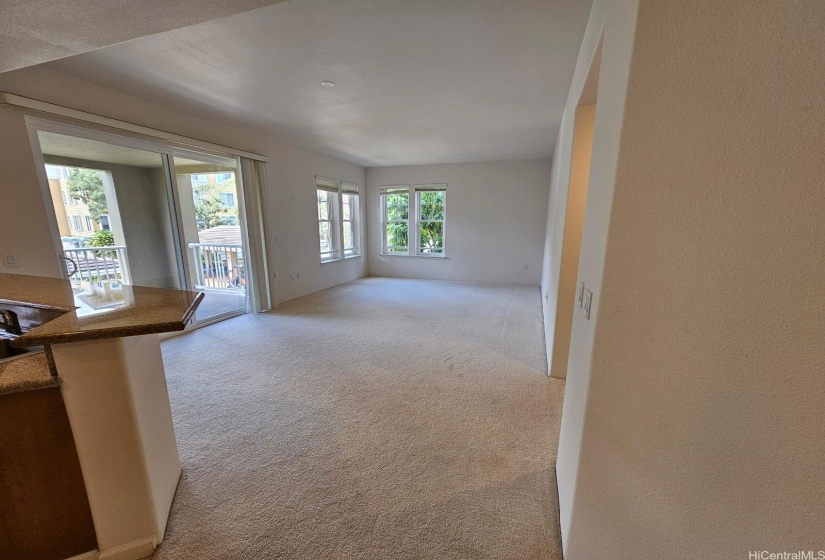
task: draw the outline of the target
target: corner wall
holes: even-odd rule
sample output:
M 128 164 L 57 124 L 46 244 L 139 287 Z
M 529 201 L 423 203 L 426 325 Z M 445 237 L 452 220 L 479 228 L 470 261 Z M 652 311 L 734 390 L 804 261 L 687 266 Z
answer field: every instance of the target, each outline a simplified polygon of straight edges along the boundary
M 551 167 L 549 159 L 372 168 L 367 169 L 368 235 L 369 275 L 448 280 L 539 285 L 540 279 L 543 235 Z M 447 183 L 447 220 L 445 241 L 446 258 L 382 256 L 380 186 Z
M 821 30 L 825 25 L 825 5 L 817 0 L 765 1 L 597 0 L 593 14 L 606 24 L 591 173 L 579 276 L 595 293 L 592 320 L 575 314 L 557 468 L 565 555 L 568 560 L 658 558 L 745 558 L 750 551 L 822 550 L 825 521 L 825 377 L 821 374 L 825 356 L 825 300 L 823 296 L 825 229 L 825 161 L 822 157 L 825 86 Z
M 277 275 L 273 288 L 273 301 L 282 302 L 365 276 L 367 271 L 366 258 L 320 266 L 315 195 L 315 175 L 324 175 L 361 185 L 363 197 L 366 189 L 364 168 L 283 142 L 270 133 L 242 123 L 216 120 L 213 115 L 186 113 L 161 104 L 88 82 L 41 66 L 0 74 L 0 90 L 177 134 L 268 156 L 267 172 L 268 186 L 266 213 L 271 227 L 272 239 L 267 240 L 274 256 L 269 272 Z M 0 169 L 4 170 L 0 186 L 5 200 L 11 200 L 15 210 L 0 222 L 0 253 L 13 253 L 20 257 L 21 267 L 1 270 L 18 274 L 60 276 L 60 269 L 54 255 L 54 246 L 46 219 L 46 211 L 24 120 L 26 113 L 63 123 L 66 119 L 0 104 Z M 362 205 L 362 225 L 365 215 L 366 205 Z M 290 281 L 297 273 L 302 278 Z

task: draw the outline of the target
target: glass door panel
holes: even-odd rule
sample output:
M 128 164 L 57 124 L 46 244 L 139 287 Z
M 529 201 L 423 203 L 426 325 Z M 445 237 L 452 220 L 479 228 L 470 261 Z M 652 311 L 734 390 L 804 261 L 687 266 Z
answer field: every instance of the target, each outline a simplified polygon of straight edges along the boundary
M 218 318 L 245 313 L 247 308 L 247 275 L 241 225 L 241 211 L 239 199 L 237 160 L 232 159 L 179 152 L 173 154 L 173 170 L 179 209 L 179 223 L 185 256 L 184 265 L 190 289 L 204 292 L 205 296 L 195 315 L 196 322 L 212 321 Z
M 177 230 L 167 178 L 168 173 L 166 156 L 162 153 L 38 129 L 37 135 L 44 163 L 55 220 L 52 225 L 60 247 L 67 277 L 72 281 L 73 288 L 83 302 L 96 309 L 117 303 L 122 296 L 121 284 L 168 288 L 182 288 Z

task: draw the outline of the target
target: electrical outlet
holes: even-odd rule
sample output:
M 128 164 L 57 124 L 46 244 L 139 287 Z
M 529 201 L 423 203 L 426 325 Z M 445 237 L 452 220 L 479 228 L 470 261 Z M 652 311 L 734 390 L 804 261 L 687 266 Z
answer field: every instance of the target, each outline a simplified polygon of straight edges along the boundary
M 299 272 L 298 274 L 297 272 L 296 277 L 299 281 L 301 277 Z
M 545 291 L 544 298 L 546 302 L 549 301 L 549 294 L 546 292 Z
M 525 264 L 524 267 L 524 269 L 525 271 L 529 269 L 529 265 Z
M 292 281 L 296 280 L 295 279 L 293 274 L 290 274 L 290 280 Z
M 580 308 L 583 307 L 584 297 L 585 285 L 582 281 L 579 284 L 577 301 L 579 305 Z
M 592 298 L 593 294 L 589 289 L 585 289 L 584 302 L 584 313 L 587 320 L 591 319 L 590 318 L 592 302 Z

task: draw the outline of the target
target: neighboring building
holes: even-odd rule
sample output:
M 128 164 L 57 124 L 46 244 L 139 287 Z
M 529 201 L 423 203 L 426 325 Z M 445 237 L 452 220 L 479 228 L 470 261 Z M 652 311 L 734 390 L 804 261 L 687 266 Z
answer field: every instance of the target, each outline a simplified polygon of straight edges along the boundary
M 195 204 L 198 204 L 205 194 L 217 194 L 222 204 L 220 218 L 222 225 L 238 225 L 238 200 L 235 174 L 231 172 L 224 172 L 220 173 L 203 173 L 190 175 Z
M 51 197 L 53 202 L 60 238 L 73 237 L 87 238 L 103 228 L 100 223 L 93 220 L 89 207 L 81 201 L 69 195 L 67 181 L 72 172 L 70 167 L 46 164 L 46 169 Z

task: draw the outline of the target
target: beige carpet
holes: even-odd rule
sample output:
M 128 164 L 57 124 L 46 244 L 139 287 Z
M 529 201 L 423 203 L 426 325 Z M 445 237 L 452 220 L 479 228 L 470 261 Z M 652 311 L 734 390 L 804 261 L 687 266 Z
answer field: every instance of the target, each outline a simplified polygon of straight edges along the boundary
M 162 343 L 183 470 L 165 540 L 154 555 L 157 560 L 199 559 L 560 559 L 554 465 L 564 383 L 546 378 L 539 288 L 378 278 L 367 278 L 284 304 L 274 313 L 232 319 Z

